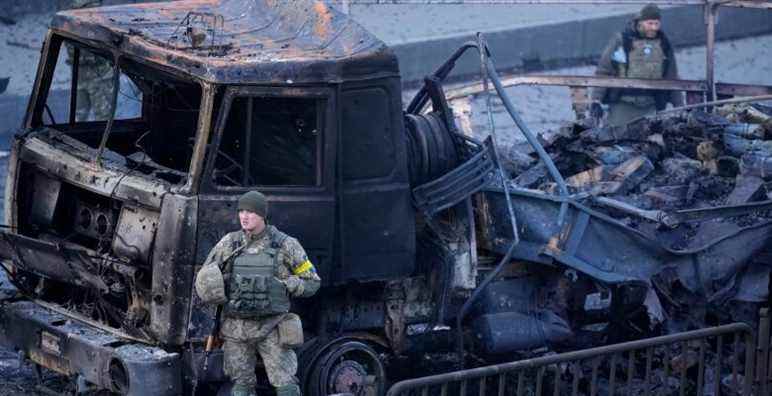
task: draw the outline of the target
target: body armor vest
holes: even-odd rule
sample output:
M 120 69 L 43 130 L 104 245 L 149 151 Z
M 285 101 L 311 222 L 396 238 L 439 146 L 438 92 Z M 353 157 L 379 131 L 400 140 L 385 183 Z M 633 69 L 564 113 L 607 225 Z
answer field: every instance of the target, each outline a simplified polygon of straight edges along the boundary
M 270 229 L 271 242 L 269 246 L 256 254 L 242 253 L 232 262 L 227 302 L 225 312 L 227 316 L 245 319 L 254 319 L 270 315 L 289 312 L 290 300 L 286 286 L 276 278 L 278 266 L 282 264 L 278 262 L 278 250 L 281 244 L 276 235 L 281 233 Z
M 664 66 L 665 54 L 659 39 L 634 39 L 627 57 L 627 64 L 619 70 L 621 78 L 660 79 L 664 76 Z M 621 101 L 643 107 L 654 105 L 655 101 L 650 92 L 639 95 L 637 94 L 623 94 L 620 99 Z

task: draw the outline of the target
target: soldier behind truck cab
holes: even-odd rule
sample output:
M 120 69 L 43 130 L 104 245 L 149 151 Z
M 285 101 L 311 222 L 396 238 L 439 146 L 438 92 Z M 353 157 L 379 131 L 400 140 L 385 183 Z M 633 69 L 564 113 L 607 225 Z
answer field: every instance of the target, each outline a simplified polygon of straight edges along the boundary
M 627 29 L 615 35 L 603 51 L 596 70 L 596 75 L 625 78 L 646 79 L 678 79 L 677 63 L 673 49 L 666 35 L 661 29 L 661 11 L 655 4 L 648 4 L 641 9 L 639 13 L 631 22 Z M 590 112 L 593 117 L 598 119 L 602 118 L 604 112 L 601 103 L 608 105 L 607 125 L 622 125 L 634 119 L 666 108 L 668 102 L 677 107 L 683 105 L 683 93 L 678 91 L 656 91 L 639 89 L 595 88 L 591 94 L 592 102 Z
M 75 54 L 74 47 L 68 45 L 68 64 L 72 66 L 78 65 L 77 99 L 76 108 L 76 121 L 105 121 L 110 117 L 111 105 L 113 68 L 110 61 L 89 51 L 79 51 L 77 63 L 75 61 Z M 82 9 L 102 6 L 102 0 L 73 0 L 70 4 L 70 9 Z
M 220 333 L 223 340 L 224 370 L 233 383 L 232 396 L 255 395 L 256 382 L 255 371 L 258 353 L 262 359 L 269 381 L 279 396 L 300 396 L 300 389 L 296 375 L 298 364 L 296 355 L 292 348 L 303 343 L 301 318 L 290 311 L 290 297 L 311 297 L 320 288 L 321 280 L 298 240 L 265 223 L 269 204 L 264 195 L 256 191 L 250 191 L 241 196 L 238 202 L 238 214 L 241 230 L 229 233 L 219 241 L 211 251 L 196 278 L 196 290 L 202 301 L 209 304 L 223 305 L 223 320 Z

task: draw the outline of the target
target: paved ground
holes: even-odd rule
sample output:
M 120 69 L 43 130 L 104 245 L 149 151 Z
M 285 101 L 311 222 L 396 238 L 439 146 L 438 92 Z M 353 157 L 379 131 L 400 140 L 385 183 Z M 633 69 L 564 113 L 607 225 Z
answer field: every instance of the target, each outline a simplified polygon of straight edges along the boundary
M 492 32 L 509 29 L 584 19 L 631 13 L 636 11 L 641 7 L 634 5 L 608 5 L 591 7 L 575 5 L 528 5 L 494 4 L 361 4 L 354 3 L 349 8 L 349 14 L 356 19 L 377 36 L 391 45 L 448 37 L 477 31 Z

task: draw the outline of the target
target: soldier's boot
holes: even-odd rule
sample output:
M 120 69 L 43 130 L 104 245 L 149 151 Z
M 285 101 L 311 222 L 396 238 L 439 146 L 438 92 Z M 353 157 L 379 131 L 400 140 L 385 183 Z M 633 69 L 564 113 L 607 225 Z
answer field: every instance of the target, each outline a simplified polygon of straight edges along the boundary
M 254 389 L 250 387 L 246 386 L 234 385 L 232 389 L 231 390 L 231 396 L 256 396 L 256 393 Z
M 276 388 L 276 396 L 301 396 L 300 386 L 296 384 L 291 384 L 289 385 L 281 386 Z

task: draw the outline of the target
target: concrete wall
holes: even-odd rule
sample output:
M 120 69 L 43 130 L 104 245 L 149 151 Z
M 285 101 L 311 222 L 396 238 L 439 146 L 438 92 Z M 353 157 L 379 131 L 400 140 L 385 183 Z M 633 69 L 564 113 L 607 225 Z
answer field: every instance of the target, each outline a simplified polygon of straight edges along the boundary
M 612 35 L 624 28 L 630 19 L 631 15 L 618 15 L 561 23 L 487 32 L 485 36 L 490 45 L 494 60 L 500 70 L 516 71 L 523 69 L 523 60 L 528 59 L 532 63 L 541 64 L 548 69 L 595 62 Z M 393 47 L 399 58 L 404 83 L 420 81 L 434 69 L 465 41 L 474 40 L 474 33 L 466 35 L 397 45 Z M 716 38 L 723 40 L 772 33 L 772 11 L 724 7 L 720 9 Z M 702 7 L 677 7 L 663 10 L 663 25 L 673 45 L 679 47 L 705 45 L 706 35 Z M 469 54 L 458 63 L 453 76 L 480 75 L 479 54 Z

